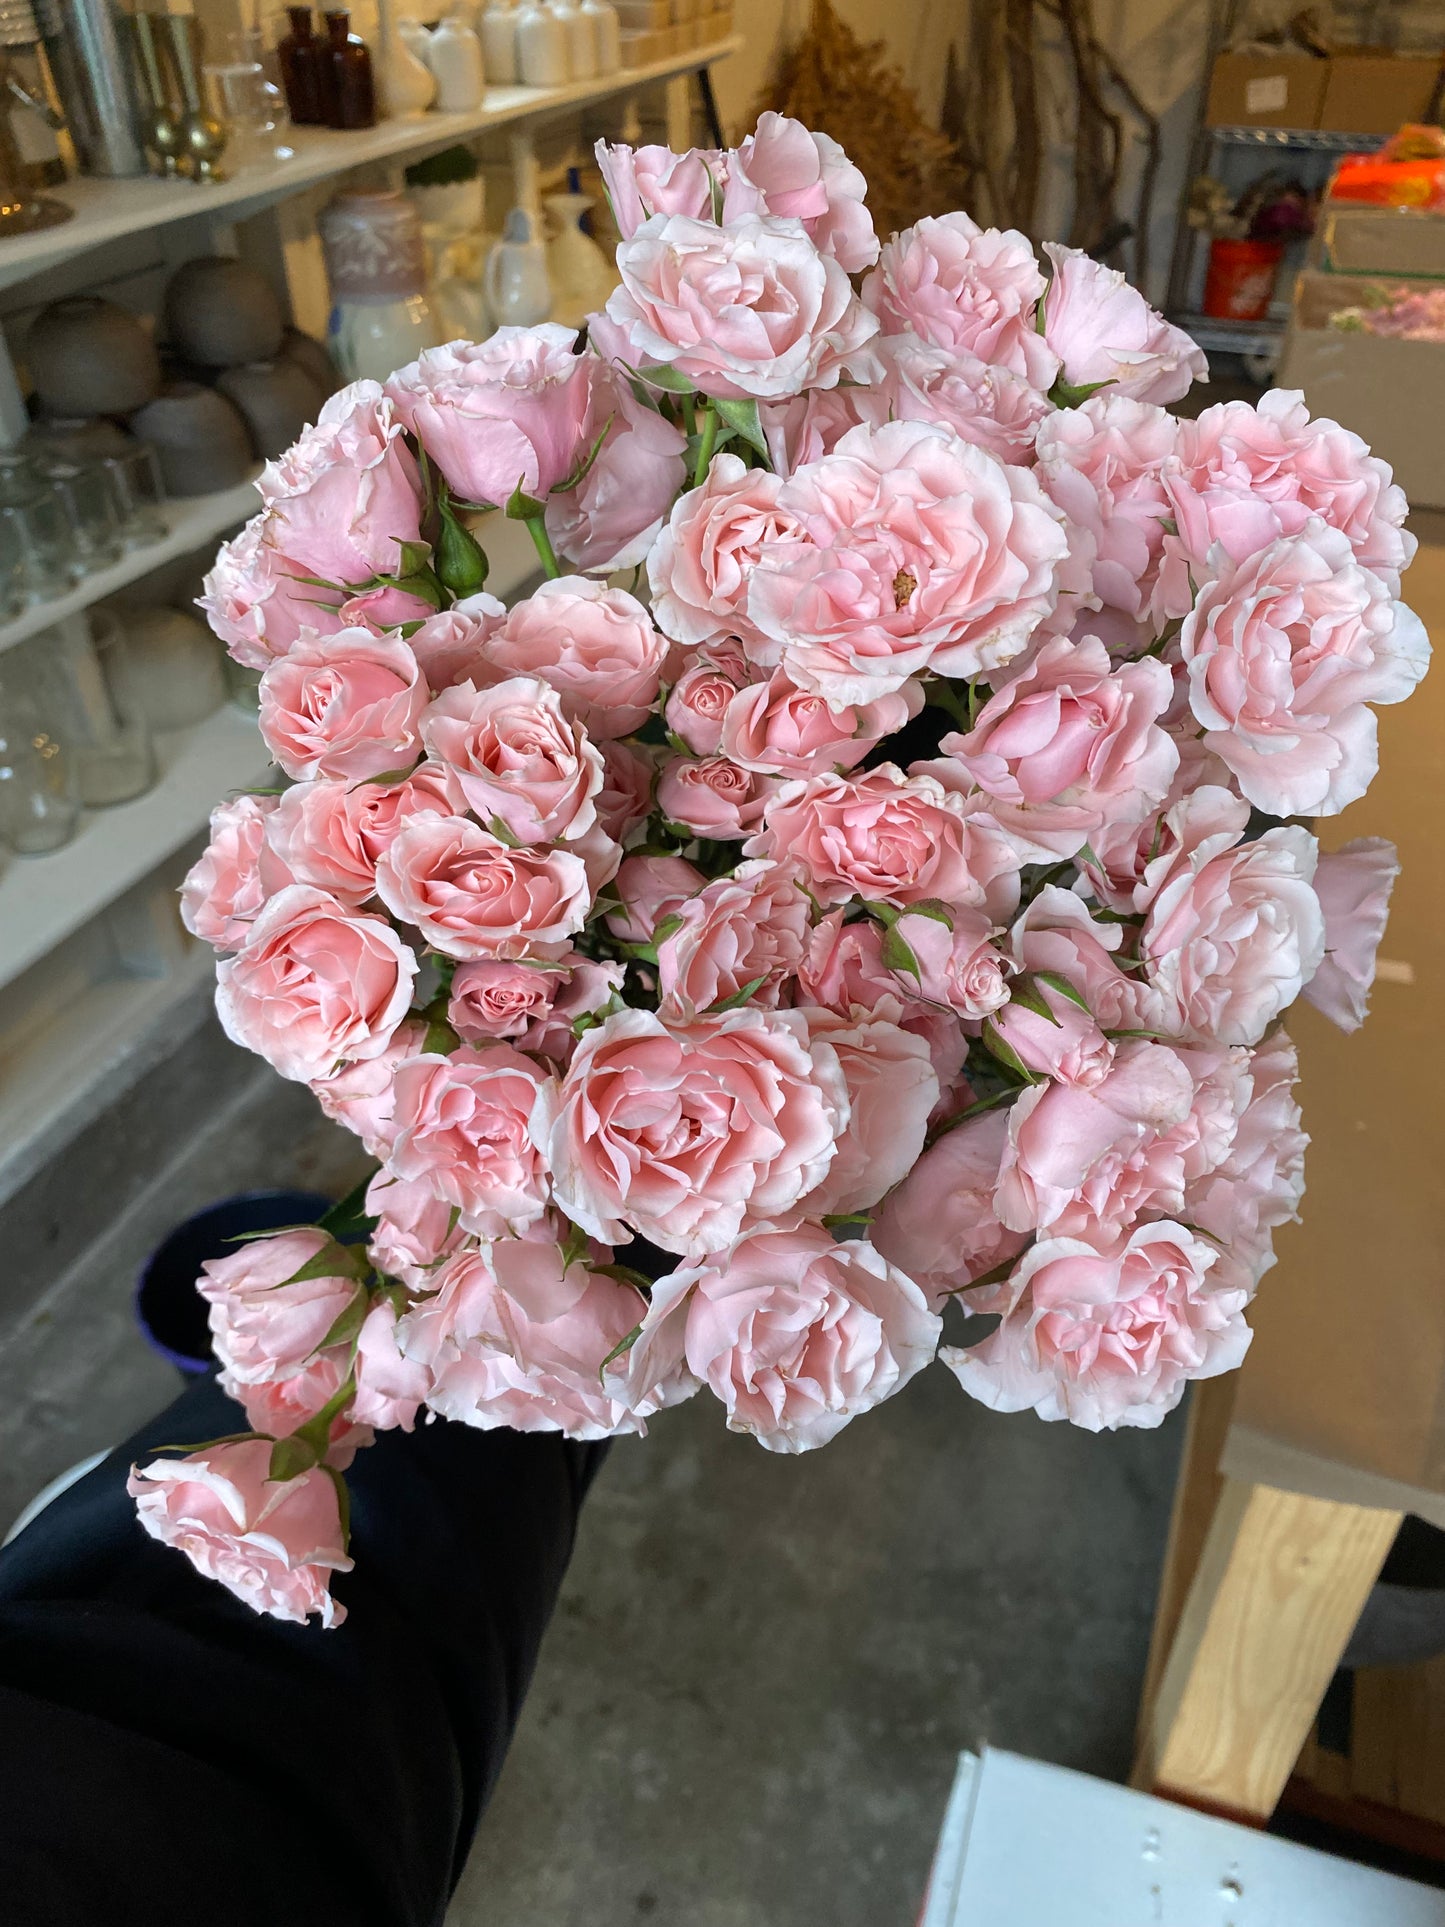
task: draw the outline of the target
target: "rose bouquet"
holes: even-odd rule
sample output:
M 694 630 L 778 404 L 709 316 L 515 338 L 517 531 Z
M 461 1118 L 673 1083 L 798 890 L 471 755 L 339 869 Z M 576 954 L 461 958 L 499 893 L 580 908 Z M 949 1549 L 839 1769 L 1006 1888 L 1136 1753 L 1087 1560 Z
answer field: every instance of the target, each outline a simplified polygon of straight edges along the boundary
M 1198 350 L 1107 267 L 950 214 L 878 243 L 858 173 L 833 141 L 771 115 L 733 152 L 599 151 L 621 233 L 620 284 L 586 338 L 546 325 L 428 351 L 385 384 L 352 385 L 260 480 L 261 512 L 219 556 L 203 605 L 235 657 L 261 671 L 259 729 L 290 787 L 222 802 L 182 896 L 188 927 L 217 948 L 221 1022 L 360 1137 L 380 1168 L 330 1219 L 242 1244 L 203 1272 L 216 1355 L 250 1430 L 133 1472 L 142 1524 L 265 1612 L 338 1621 L 328 1575 L 347 1568 L 343 1469 L 376 1430 L 432 1417 L 589 1437 L 630 1431 L 702 1388 L 768 1450 L 816 1447 L 939 1357 L 977 1399 L 1093 1428 L 1156 1425 L 1190 1381 L 1236 1366 L 1250 1341 L 1244 1313 L 1303 1190 L 1295 1052 L 1279 1020 L 1302 993 L 1348 1029 L 1362 1021 L 1395 860 L 1375 839 L 1322 856 L 1307 823 L 1361 796 L 1377 767 L 1374 705 L 1403 699 L 1426 669 L 1427 639 L 1396 595 L 1413 549 L 1401 493 L 1359 439 L 1280 392 L 1178 421 L 1164 409 L 1206 372 Z M 487 513 L 525 521 L 548 579 L 508 609 L 485 592 Z M 939 1347 L 948 1303 L 997 1319 L 983 1339 Z

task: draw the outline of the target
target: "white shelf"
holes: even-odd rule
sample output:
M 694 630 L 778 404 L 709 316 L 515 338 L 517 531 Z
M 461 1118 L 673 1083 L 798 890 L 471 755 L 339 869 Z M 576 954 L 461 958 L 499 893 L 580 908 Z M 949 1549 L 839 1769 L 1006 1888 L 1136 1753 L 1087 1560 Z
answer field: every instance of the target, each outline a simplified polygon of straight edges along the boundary
M 250 518 L 261 506 L 252 478 L 227 490 L 166 504 L 164 512 L 168 527 L 166 537 L 125 553 L 117 563 L 84 578 L 63 596 L 30 606 L 7 623 L 0 624 L 0 653 L 125 587 L 168 562 L 193 551 L 228 529 Z
M 648 83 L 695 70 L 739 49 L 741 38 L 734 36 L 644 66 L 554 88 L 488 88 L 482 107 L 467 113 L 434 113 L 383 121 L 373 128 L 352 133 L 306 128 L 291 130 L 292 157 L 243 169 L 222 183 L 200 184 L 147 177 L 125 180 L 79 179 L 54 194 L 75 208 L 75 218 L 57 227 L 0 240 L 0 287 L 10 286 L 47 267 L 119 237 L 182 220 L 211 217 L 229 209 L 236 220 L 308 186 L 367 163 L 441 149 L 492 129 L 585 106 Z
M 194 728 L 156 737 L 162 775 L 151 791 L 129 803 L 87 814 L 73 842 L 47 856 L 12 858 L 0 881 L 0 986 L 9 982 L 129 889 L 206 825 L 212 807 L 228 792 L 269 782 L 266 752 L 258 734 L 254 715 L 226 706 Z

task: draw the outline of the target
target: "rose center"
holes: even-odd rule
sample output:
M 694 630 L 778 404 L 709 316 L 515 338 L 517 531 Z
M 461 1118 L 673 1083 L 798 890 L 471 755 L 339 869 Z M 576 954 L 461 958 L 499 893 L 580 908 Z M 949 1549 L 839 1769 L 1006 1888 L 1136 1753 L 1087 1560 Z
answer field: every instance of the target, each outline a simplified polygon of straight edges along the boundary
M 898 571 L 894 578 L 892 588 L 896 610 L 902 609 L 910 599 L 917 586 L 917 579 L 907 568 Z

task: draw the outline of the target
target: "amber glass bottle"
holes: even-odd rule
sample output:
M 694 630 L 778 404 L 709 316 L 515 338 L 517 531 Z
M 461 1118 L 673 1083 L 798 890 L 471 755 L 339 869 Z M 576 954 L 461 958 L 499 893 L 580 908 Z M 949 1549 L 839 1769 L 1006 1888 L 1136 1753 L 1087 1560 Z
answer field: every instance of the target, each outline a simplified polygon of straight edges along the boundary
M 311 8 L 302 6 L 287 7 L 291 30 L 278 44 L 277 52 L 290 119 L 294 125 L 326 125 L 329 119 L 326 109 L 326 90 L 323 84 L 323 67 L 328 51 L 315 36 Z
M 375 124 L 374 81 L 370 51 L 360 37 L 349 31 L 349 12 L 329 11 L 324 14 L 328 35 L 324 56 L 329 85 L 327 89 L 328 124 L 334 128 L 349 129 L 367 128 Z

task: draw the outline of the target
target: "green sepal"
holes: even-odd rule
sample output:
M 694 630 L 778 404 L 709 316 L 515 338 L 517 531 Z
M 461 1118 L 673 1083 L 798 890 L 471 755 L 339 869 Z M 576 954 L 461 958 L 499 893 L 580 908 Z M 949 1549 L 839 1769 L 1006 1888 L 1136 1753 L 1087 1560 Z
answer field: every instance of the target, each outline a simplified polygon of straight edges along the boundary
M 711 403 L 722 422 L 767 459 L 769 452 L 761 424 L 757 399 L 734 399 L 718 398 Z
M 320 1461 L 321 1456 L 310 1442 L 297 1432 L 274 1442 L 271 1454 L 267 1477 L 270 1482 L 285 1483 L 297 1479 L 314 1468 Z
M 882 940 L 880 954 L 882 962 L 887 969 L 911 975 L 921 986 L 922 979 L 920 966 L 912 948 L 897 930 L 896 925 L 889 925 Z
M 586 1258 L 590 1247 L 590 1235 L 574 1222 L 569 1221 L 568 1234 L 562 1248 L 562 1259 L 564 1272 L 574 1264 Z
M 327 1244 L 311 1259 L 283 1282 L 284 1286 L 321 1278 L 347 1277 L 358 1278 L 364 1268 L 364 1262 L 356 1250 L 342 1245 L 329 1237 Z
M 423 1053 L 447 1057 L 460 1046 L 460 1038 L 455 1029 L 443 1019 L 433 1016 L 428 1022 L 423 1042 Z
M 1024 975 L 1014 980 L 1010 987 L 1009 1001 L 1039 1016 L 1055 1027 L 1060 1027 L 1060 1021 L 1034 984 Z
M 616 418 L 614 413 L 608 417 L 602 428 L 593 441 L 587 453 L 564 479 L 552 485 L 548 495 L 562 494 L 575 490 L 586 477 L 597 460 L 607 436 Z
M 1079 407 L 1100 389 L 1114 384 L 1112 380 L 1077 385 L 1069 384 L 1060 377 L 1049 391 L 1047 399 L 1060 409 L 1070 409 Z
M 629 1351 L 641 1336 L 642 1325 L 639 1321 L 609 1352 L 600 1363 L 598 1370 L 599 1383 L 603 1381 L 608 1365 L 624 1353 Z
M 704 169 L 708 176 L 711 220 L 720 227 L 723 222 L 724 198 L 722 186 L 704 161 Z
M 1038 969 L 1031 973 L 1036 981 L 1049 987 L 1088 1014 L 1093 1015 L 1084 996 L 1069 980 L 1056 971 Z
M 545 503 L 527 494 L 519 481 L 505 506 L 505 513 L 508 518 L 524 521 L 540 521 L 545 515 Z
M 687 394 L 694 392 L 695 386 L 693 380 L 669 364 L 658 364 L 633 371 L 634 377 L 648 386 L 664 393 Z
M 370 1297 L 364 1286 L 359 1286 L 333 1323 L 317 1348 L 318 1352 L 343 1344 L 349 1345 L 353 1344 L 370 1309 Z
M 377 1220 L 365 1211 L 365 1200 L 368 1189 L 380 1166 L 374 1168 L 318 1220 L 318 1227 L 343 1242 L 355 1237 L 367 1235 L 375 1228 Z
M 954 913 L 952 908 L 941 899 L 927 898 L 908 904 L 899 914 L 903 916 L 920 915 L 941 923 L 951 931 L 954 927 Z
M 461 599 L 483 590 L 489 571 L 488 559 L 476 538 L 446 505 L 440 508 L 441 531 L 436 553 L 436 573 L 443 584 L 454 597 Z
M 430 566 L 432 553 L 430 544 L 420 540 L 404 540 L 398 543 L 398 562 L 391 578 L 378 578 L 371 586 L 383 586 L 389 581 L 397 581 L 427 572 Z
M 766 979 L 766 972 L 725 998 L 719 999 L 709 1006 L 703 1014 L 709 1016 L 722 1014 L 741 1007 L 751 1000 Z
M 1016 1074 L 1027 1085 L 1032 1085 L 1040 1081 L 1023 1063 L 1016 1053 L 997 1031 L 992 1022 L 986 1019 L 982 1025 L 981 1036 L 984 1046 L 999 1063 Z
M 652 930 L 651 941 L 654 951 L 683 925 L 684 919 L 680 914 L 673 912 L 660 919 Z
M 510 849 L 517 849 L 523 847 L 521 840 L 514 835 L 499 815 L 494 813 L 489 820 L 488 825 L 489 832 L 500 842 Z

